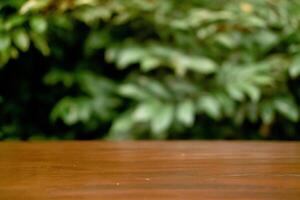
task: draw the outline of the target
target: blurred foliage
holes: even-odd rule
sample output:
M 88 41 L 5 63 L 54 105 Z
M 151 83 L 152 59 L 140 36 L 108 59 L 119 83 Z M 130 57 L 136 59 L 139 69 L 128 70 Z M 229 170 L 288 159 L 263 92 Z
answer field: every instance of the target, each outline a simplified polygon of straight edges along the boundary
M 296 0 L 219 0 L 215 1 L 201 0 L 165 0 L 7 0 L 0 2 L 0 92 L 0 139 L 92 139 L 96 138 L 117 139 L 300 139 L 299 129 L 300 81 L 300 3 Z

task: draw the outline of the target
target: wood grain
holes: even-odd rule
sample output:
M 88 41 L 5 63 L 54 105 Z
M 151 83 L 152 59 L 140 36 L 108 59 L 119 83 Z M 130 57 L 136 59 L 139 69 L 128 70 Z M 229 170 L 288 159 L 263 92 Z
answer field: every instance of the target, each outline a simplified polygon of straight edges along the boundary
M 300 143 L 294 142 L 182 142 L 96 142 L 36 142 L 32 143 L 18 142 L 0 142 L 0 200 L 13 200 L 17 199 L 34 200 L 52 199 L 59 200 L 93 200 L 106 199 L 110 200 L 119 199 L 137 200 L 146 199 L 195 199 L 216 200 L 255 199 L 274 200 L 278 199 L 287 200 L 291 199 L 300 200 Z

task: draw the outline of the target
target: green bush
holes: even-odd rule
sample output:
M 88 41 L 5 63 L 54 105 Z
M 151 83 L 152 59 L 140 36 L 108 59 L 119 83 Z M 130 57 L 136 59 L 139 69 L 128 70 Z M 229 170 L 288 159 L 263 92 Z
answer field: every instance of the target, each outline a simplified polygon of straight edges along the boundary
M 90 139 L 95 138 L 118 139 L 195 139 L 199 138 L 212 139 L 298 139 L 300 90 L 298 90 L 300 70 L 300 3 L 295 0 L 235 0 L 227 1 L 189 0 L 185 1 L 173 0 L 47 0 L 7 1 L 0 2 L 0 76 L 1 82 L 0 105 L 0 139 Z

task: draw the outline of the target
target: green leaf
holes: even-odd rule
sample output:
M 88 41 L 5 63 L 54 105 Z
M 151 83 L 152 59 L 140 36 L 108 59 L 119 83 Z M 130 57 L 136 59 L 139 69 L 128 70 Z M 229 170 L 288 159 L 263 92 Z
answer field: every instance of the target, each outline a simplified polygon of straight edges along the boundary
M 190 63 L 186 66 L 196 72 L 203 73 L 211 73 L 215 71 L 216 69 L 216 64 L 211 60 L 207 58 L 195 57 L 196 58 L 191 58 Z
M 267 50 L 271 47 L 275 45 L 279 40 L 279 37 L 278 39 L 277 35 L 270 31 L 260 31 L 255 34 L 255 37 L 258 43 L 263 49 L 263 50 Z
M 177 54 L 173 64 L 174 64 L 176 68 L 176 71 L 180 74 L 184 74 L 186 69 L 188 69 L 192 71 L 200 73 L 207 74 L 214 72 L 216 69 L 216 64 L 211 60 L 207 58 L 203 57 L 189 56 Z
M 133 113 L 133 119 L 138 122 L 146 122 L 152 119 L 156 115 L 155 111 L 158 110 L 158 106 L 159 106 L 158 102 L 154 101 L 150 101 L 150 102 L 143 103 L 137 106 L 137 107 Z
M 16 46 L 21 50 L 25 52 L 26 51 L 29 49 L 30 42 L 29 38 L 27 34 L 24 29 L 20 29 L 16 31 L 15 31 L 13 35 L 13 41 Z
M 245 96 L 242 90 L 241 90 L 239 85 L 237 84 L 232 83 L 232 84 L 227 85 L 226 89 L 228 93 L 233 99 L 241 101 L 244 100 Z
M 89 99 L 84 97 L 74 98 L 69 97 L 65 97 L 57 103 L 55 107 L 53 109 L 50 116 L 52 121 L 56 121 L 58 119 L 62 119 L 66 125 L 73 125 L 81 121 L 85 122 L 90 119 L 91 113 L 91 109 Z
M 74 83 L 75 81 L 74 77 L 75 78 L 73 74 L 65 72 L 65 71 L 58 69 L 54 69 L 52 70 L 46 74 L 46 75 L 43 79 L 44 83 L 48 85 L 55 85 L 61 82 L 63 83 L 66 88 L 70 88 Z
M 12 47 L 10 49 L 10 56 L 13 60 L 14 59 L 18 58 L 19 54 L 18 50 L 16 48 Z
M 264 28 L 266 26 L 266 22 L 261 18 L 257 17 L 253 15 L 249 15 L 245 20 L 246 25 L 254 26 L 255 27 L 260 28 L 258 27 Z
M 29 13 L 27 12 L 33 11 L 37 11 L 46 6 L 49 5 L 49 1 L 48 0 L 44 1 L 45 0 L 40 1 L 32 0 L 28 0 L 30 1 L 26 1 L 22 6 L 19 11 L 22 14 Z
M 110 37 L 108 32 L 104 31 L 92 31 L 87 38 L 85 42 L 85 50 L 89 55 L 94 50 L 104 48 L 110 41 Z
M 160 139 L 165 138 L 166 135 L 164 135 L 165 131 L 169 128 L 173 120 L 174 114 L 174 106 L 170 104 L 161 104 L 156 111 L 156 115 L 152 118 L 151 125 L 151 129 L 154 137 Z
M 271 74 L 256 74 L 252 76 L 251 75 L 251 79 L 252 83 L 259 85 L 272 86 L 274 82 L 274 76 L 273 78 Z
M 10 53 L 7 49 L 6 51 L 2 51 L 2 53 L 0 50 L 0 68 L 4 66 L 9 61 L 10 57 Z
M 207 115 L 214 119 L 220 119 L 221 115 L 221 107 L 219 101 L 214 97 L 210 96 L 206 95 L 208 96 L 201 96 L 198 100 L 197 104 L 198 108 L 200 111 L 204 111 Z
M 33 32 L 32 31 L 30 35 L 36 48 L 41 51 L 41 52 L 44 56 L 48 56 L 50 53 L 50 49 L 47 42 L 46 43 L 46 39 L 41 35 Z
M 13 28 L 13 27 L 20 26 L 25 22 L 26 18 L 25 16 L 21 15 L 15 15 L 9 18 L 9 19 L 5 21 L 4 28 L 5 26 L 6 30 L 9 30 Z
M 193 125 L 195 116 L 195 108 L 194 103 L 190 100 L 186 100 L 178 104 L 176 115 L 178 121 L 189 127 Z
M 223 92 L 216 92 L 215 95 L 217 100 L 220 104 L 220 106 L 226 117 L 227 116 L 232 117 L 235 111 L 235 103 L 234 99 L 233 99 L 225 93 Z
M 289 73 L 292 78 L 295 78 L 299 76 L 300 74 L 300 55 L 298 55 L 294 57 L 291 65 L 289 68 Z
M 245 84 L 240 84 L 240 86 L 243 90 L 244 92 L 248 94 L 248 95 L 251 99 L 253 102 L 257 102 L 260 98 L 260 90 L 256 87 L 255 86 L 250 84 L 244 83 Z
M 142 88 L 136 85 L 132 84 L 124 84 L 120 86 L 119 91 L 120 95 L 134 99 L 139 100 L 148 100 L 152 98 L 154 98 Z
M 10 47 L 11 44 L 11 40 L 8 34 L 0 34 L 0 52 L 6 50 Z
M 134 120 L 132 118 L 132 113 L 130 112 L 126 112 L 122 114 L 119 117 L 114 120 L 108 136 L 107 139 L 132 139 L 132 134 L 130 134 L 130 130 L 131 130 L 134 124 Z
M 238 42 L 237 39 L 228 34 L 222 33 L 220 35 L 219 33 L 216 37 L 217 42 L 226 47 L 230 49 L 232 49 L 236 47 Z
M 30 19 L 30 25 L 33 30 L 38 33 L 44 33 L 46 31 L 47 27 L 47 22 L 43 17 L 39 16 L 36 16 Z
M 159 59 L 155 57 L 146 57 L 142 59 L 141 62 L 141 69 L 145 72 L 151 71 L 152 70 L 160 66 L 161 63 Z
M 171 99 L 172 97 L 168 89 L 160 82 L 154 79 L 141 79 L 141 85 L 143 85 L 145 89 L 147 89 L 152 94 L 157 97 L 160 98 L 167 100 Z
M 128 47 L 123 49 L 119 51 L 117 61 L 117 66 L 121 69 L 123 69 L 129 66 L 130 65 L 134 64 L 139 63 L 140 60 L 142 60 L 145 54 L 142 48 L 135 46 L 128 46 Z
M 283 115 L 289 119 L 294 122 L 297 122 L 299 118 L 299 113 L 298 108 L 294 101 L 292 99 L 288 98 L 282 98 L 278 99 L 275 99 L 274 104 L 277 110 Z

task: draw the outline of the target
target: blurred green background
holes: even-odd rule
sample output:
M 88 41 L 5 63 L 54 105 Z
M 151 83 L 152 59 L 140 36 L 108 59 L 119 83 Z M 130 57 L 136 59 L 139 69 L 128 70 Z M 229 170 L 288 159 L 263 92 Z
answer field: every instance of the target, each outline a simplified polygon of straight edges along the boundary
M 300 76 L 300 1 L 294 0 L 165 0 L 1 0 L 0 8 L 0 140 L 18 139 L 22 140 L 53 139 L 244 139 L 299 140 Z

